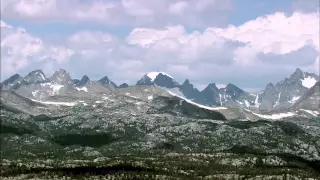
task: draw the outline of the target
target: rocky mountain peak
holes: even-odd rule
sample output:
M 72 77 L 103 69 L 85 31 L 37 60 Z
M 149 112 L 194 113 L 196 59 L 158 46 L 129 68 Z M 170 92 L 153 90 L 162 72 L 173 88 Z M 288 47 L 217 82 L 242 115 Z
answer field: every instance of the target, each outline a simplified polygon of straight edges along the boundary
M 55 72 L 50 78 L 50 82 L 51 81 L 57 84 L 64 84 L 71 83 L 72 81 L 70 74 L 65 70 L 64 69 L 60 69 L 56 71 Z
M 266 85 L 266 89 L 274 89 L 276 87 L 272 84 L 274 83 L 269 83 Z
M 119 87 L 120 88 L 126 88 L 130 86 L 126 83 L 122 83 Z
M 14 89 L 18 88 L 22 85 L 27 83 L 24 79 L 23 77 L 18 74 L 14 74 L 14 75 L 5 80 L 1 83 L 1 89 L 7 90 L 10 89 Z
M 138 81 L 136 85 L 156 85 L 162 87 L 171 88 L 178 87 L 179 83 L 178 83 L 169 75 L 163 72 L 150 72 L 145 75 Z
M 297 78 L 303 78 L 304 76 L 304 72 L 299 68 L 297 68 L 293 74 L 291 76 L 292 78 L 296 77 Z
M 230 84 L 227 84 L 226 88 L 225 86 L 226 92 L 232 92 L 232 93 L 236 92 L 241 93 L 245 91 L 241 89 L 240 88 L 233 84 L 229 83 Z
M 172 76 L 169 75 L 169 74 L 162 72 L 150 72 L 145 75 L 152 81 L 155 81 L 158 76 L 167 77 L 173 79 Z
M 105 76 L 99 80 L 97 81 L 99 82 L 103 85 L 114 85 L 112 86 L 117 87 L 117 85 L 106 76 Z
M 170 76 L 166 74 L 160 73 L 156 76 L 156 79 L 154 80 L 154 84 L 161 87 L 172 88 L 174 88 L 178 86 L 180 84 L 178 83 Z
M 205 89 L 215 90 L 219 90 L 218 89 L 215 83 L 212 83 L 208 84 L 208 85 Z
M 24 78 L 22 76 L 18 74 L 15 74 L 13 75 L 7 79 L 2 82 L 3 84 L 10 83 L 14 82 L 18 80 L 22 80 Z
M 187 79 L 183 82 L 182 86 L 186 86 L 191 85 L 189 79 Z
M 91 82 L 88 76 L 86 75 L 84 75 L 81 79 L 79 83 L 80 86 L 83 86 L 87 84 L 91 83 Z
M 179 90 L 184 94 L 184 96 L 190 99 L 194 99 L 198 98 L 199 94 L 200 93 L 198 89 L 194 88 L 193 83 L 192 85 L 188 79 L 186 79 L 183 84 L 179 86 Z
M 111 84 L 111 80 L 106 76 L 105 76 L 99 80 L 100 83 L 105 84 Z
M 42 70 L 35 70 L 31 72 L 24 78 L 28 83 L 37 83 L 42 82 L 48 79 L 46 77 Z

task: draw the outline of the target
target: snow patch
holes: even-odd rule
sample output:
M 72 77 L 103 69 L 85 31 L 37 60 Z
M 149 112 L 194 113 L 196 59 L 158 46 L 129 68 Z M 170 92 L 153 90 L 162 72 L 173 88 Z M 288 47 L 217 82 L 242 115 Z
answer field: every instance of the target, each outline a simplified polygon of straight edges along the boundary
M 313 111 L 305 109 L 301 109 L 301 110 L 306 112 L 316 117 L 320 114 L 318 111 Z
M 83 91 L 88 92 L 88 91 L 87 87 L 82 87 L 80 88 L 76 87 L 76 90 L 79 91 Z
M 199 120 L 196 122 L 207 122 L 219 124 L 224 124 L 224 122 L 223 121 L 213 120 L 205 119 L 203 120 Z
M 76 102 L 59 102 L 45 101 L 39 101 L 32 99 L 31 98 L 32 101 L 44 104 L 53 105 L 57 105 L 57 106 L 61 105 L 66 106 L 73 106 L 77 104 Z
M 186 98 L 184 94 L 178 89 L 180 88 L 165 88 L 168 90 L 182 97 Z
M 50 87 L 51 88 L 53 89 L 53 93 L 54 95 L 59 93 L 59 90 L 63 87 L 65 87 L 63 85 L 51 84 Z
M 152 80 L 150 81 L 154 81 L 159 74 L 160 74 L 170 77 L 171 78 L 173 77 L 163 72 L 149 72 L 148 74 L 147 72 L 147 76 Z
M 41 83 L 40 86 L 43 87 L 49 86 L 52 90 L 52 95 L 57 95 L 62 87 L 64 87 L 64 85 L 55 84 L 49 83 Z
M 32 91 L 32 94 L 35 98 L 36 96 L 36 94 L 40 91 L 38 90 L 34 90 L 36 91 Z
M 255 107 L 258 108 L 259 108 L 260 104 L 258 101 L 259 97 L 259 93 L 260 94 L 259 92 L 256 96 L 255 103 Z
M 246 100 L 244 100 L 246 107 L 249 107 L 250 105 L 250 103 Z
M 305 77 L 305 78 L 300 81 L 302 81 L 302 85 L 307 88 L 311 88 L 312 87 L 316 84 L 317 80 L 315 78 L 308 76 L 310 77 Z
M 275 103 L 273 107 L 276 107 L 279 103 L 281 95 L 281 92 L 280 94 L 279 92 L 278 99 Z
M 269 119 L 274 119 L 272 120 L 284 118 L 286 117 L 290 117 L 296 115 L 295 113 L 290 112 L 284 113 L 280 113 L 276 114 L 266 115 L 255 113 L 247 109 L 244 109 L 247 111 L 252 113 L 253 114 L 262 118 Z
M 147 96 L 148 100 L 152 100 L 153 98 L 153 96 L 148 96 L 148 98 Z
M 288 102 L 293 103 L 294 103 L 301 97 L 299 96 L 295 96 Z
M 41 87 L 50 86 L 52 84 L 50 83 L 41 83 L 40 85 Z
M 237 103 L 241 105 L 244 104 L 240 101 L 236 100 Z
M 190 100 L 178 95 L 174 93 L 169 90 L 167 90 L 170 95 L 178 97 L 184 100 L 189 103 L 197 106 L 204 109 L 213 110 L 224 110 L 228 108 L 224 107 L 210 107 L 198 104 Z
M 39 73 L 42 80 L 45 80 L 45 78 L 43 74 L 41 73 Z

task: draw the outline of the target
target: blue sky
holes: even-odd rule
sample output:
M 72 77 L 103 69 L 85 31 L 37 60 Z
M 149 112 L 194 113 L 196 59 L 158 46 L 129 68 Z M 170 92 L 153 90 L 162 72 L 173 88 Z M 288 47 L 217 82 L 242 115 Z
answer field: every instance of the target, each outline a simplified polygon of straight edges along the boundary
M 17 72 L 23 75 L 32 70 L 41 69 L 49 76 L 56 70 L 60 68 L 66 69 L 75 78 L 81 78 L 85 73 L 92 79 L 97 79 L 106 75 L 119 84 L 125 82 L 133 84 L 149 71 L 165 71 L 180 82 L 188 79 L 200 89 L 213 82 L 222 86 L 228 83 L 233 83 L 249 91 L 256 91 L 262 89 L 269 82 L 277 82 L 290 75 L 298 67 L 306 71 L 319 73 L 319 0 L 283 0 L 279 1 L 265 0 L 156 0 L 152 1 L 142 0 L 94 0 L 90 1 L 80 0 L 2 0 L 1 5 L 1 73 L 2 80 Z

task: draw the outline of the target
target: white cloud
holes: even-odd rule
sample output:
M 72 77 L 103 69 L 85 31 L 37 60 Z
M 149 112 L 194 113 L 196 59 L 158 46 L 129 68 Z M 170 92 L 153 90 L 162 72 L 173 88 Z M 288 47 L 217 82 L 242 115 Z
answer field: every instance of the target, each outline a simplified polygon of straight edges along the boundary
M 13 27 L 7 24 L 2 20 L 0 20 L 0 27 L 3 28 L 8 28 L 9 29 Z
M 71 74 L 83 75 L 84 73 L 102 76 L 107 75 L 117 82 L 135 83 L 142 75 L 149 71 L 166 71 L 181 82 L 186 78 L 190 79 L 195 84 L 204 84 L 204 82 L 216 82 L 215 79 L 233 77 L 244 77 L 248 79 L 255 74 L 264 77 L 276 74 L 289 74 L 297 67 L 310 70 L 314 72 L 318 70 L 319 58 L 319 12 L 308 13 L 296 12 L 288 16 L 283 13 L 276 13 L 260 17 L 238 26 L 231 25 L 225 28 L 209 27 L 202 31 L 188 32 L 183 25 L 174 25 L 161 28 L 134 28 L 124 40 L 107 32 L 83 30 L 71 35 L 67 39 L 65 44 L 58 46 L 51 45 L 29 34 L 23 29 L 16 29 L 2 21 L 1 28 L 6 30 L 1 34 L 2 59 L 1 63 L 5 65 L 7 73 L 31 67 L 33 62 L 45 59 L 43 66 L 48 69 L 53 68 L 68 67 L 72 70 Z M 188 7 L 177 6 L 170 10 L 185 12 Z M 143 4 L 144 8 L 150 9 L 151 4 Z M 195 10 L 207 7 L 199 5 Z M 144 16 L 143 12 L 134 16 Z M 127 6 L 130 6 L 131 1 L 127 1 Z M 218 81 L 222 84 L 229 82 Z M 97 75 L 98 71 L 102 74 Z M 167 3 L 164 7 L 168 7 Z
M 24 69 L 32 67 L 32 63 L 41 63 L 41 61 L 53 61 L 58 64 L 60 64 L 68 60 L 73 53 L 73 51 L 62 47 L 49 46 L 44 43 L 41 39 L 34 36 L 26 32 L 25 28 L 14 28 L 3 21 L 1 21 L 1 74 L 8 75 Z
M 94 0 L 90 1 L 74 0 L 3 0 L 1 3 L 1 14 L 2 18 L 11 19 L 19 19 L 37 21 L 49 21 L 68 22 L 72 23 L 76 22 L 97 23 L 112 25 L 125 25 L 129 24 L 134 25 L 161 26 L 171 24 L 176 24 L 180 23 L 193 26 L 198 25 L 205 25 L 205 23 L 216 24 L 221 24 L 222 18 L 221 20 L 220 15 L 225 15 L 232 7 L 231 0 L 225 0 L 156 0 L 149 1 L 141 0 L 122 0 L 118 1 L 112 0 Z M 206 17 L 210 11 L 210 18 Z
M 231 26 L 226 29 L 210 28 L 210 30 L 214 31 L 220 36 L 230 39 L 240 41 L 247 44 L 245 47 L 239 49 L 236 53 L 236 58 L 241 62 L 243 59 L 245 63 L 249 63 L 246 61 L 255 61 L 255 56 L 253 55 L 260 52 L 266 54 L 271 53 L 283 55 L 299 49 L 303 47 L 307 44 L 309 44 L 319 51 L 319 13 L 312 13 L 306 14 L 297 12 L 288 17 L 283 13 L 277 13 L 258 18 L 247 22 L 242 25 L 237 27 Z
M 181 15 L 185 12 L 188 7 L 189 9 L 189 4 L 185 1 L 179 1 L 177 2 L 176 2 L 172 4 L 169 5 L 169 9 L 168 9 L 170 13 Z
M 268 72 L 272 67 L 271 63 L 263 62 L 264 58 L 261 59 L 262 55 L 274 54 L 272 63 L 277 64 L 291 63 L 290 65 L 294 66 L 309 65 L 314 63 L 319 51 L 319 13 L 303 13 L 297 12 L 287 17 L 284 13 L 276 13 L 264 16 L 247 22 L 239 26 L 230 26 L 226 28 L 208 28 L 202 32 L 197 32 L 187 33 L 185 29 L 181 26 L 167 27 L 163 29 L 146 29 L 138 28 L 134 29 L 128 37 L 128 43 L 139 45 L 152 51 L 162 52 L 156 57 L 163 56 L 166 52 L 168 59 L 170 54 L 174 54 L 175 62 L 180 64 L 193 62 L 198 63 L 205 62 L 208 66 L 216 64 L 226 64 L 241 67 L 248 70 L 256 66 L 263 67 Z M 288 61 L 280 62 L 284 57 L 290 57 Z M 261 72 L 258 68 L 256 71 Z

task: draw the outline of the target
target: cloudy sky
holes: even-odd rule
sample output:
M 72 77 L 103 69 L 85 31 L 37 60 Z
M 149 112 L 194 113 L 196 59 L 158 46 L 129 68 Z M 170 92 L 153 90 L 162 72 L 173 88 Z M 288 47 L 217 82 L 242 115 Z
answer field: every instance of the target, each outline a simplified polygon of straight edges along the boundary
M 305 71 L 319 73 L 319 0 L 1 0 L 1 81 L 17 72 L 22 75 L 36 69 L 42 69 L 48 77 L 56 70 L 60 68 L 66 69 L 74 78 L 79 78 L 86 73 L 93 80 L 98 79 L 106 75 L 118 84 L 125 82 L 133 84 L 149 71 L 165 71 L 181 83 L 187 78 L 200 89 L 212 82 L 219 84 L 233 83 L 249 91 L 255 91 L 263 88 L 269 82 L 276 82 L 290 75 L 298 67 Z

